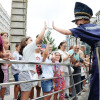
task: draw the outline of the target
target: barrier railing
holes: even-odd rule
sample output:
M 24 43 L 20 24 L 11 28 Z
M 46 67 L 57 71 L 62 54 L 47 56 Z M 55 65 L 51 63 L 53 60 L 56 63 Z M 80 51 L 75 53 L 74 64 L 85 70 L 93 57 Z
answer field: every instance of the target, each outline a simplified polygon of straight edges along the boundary
M 53 92 L 46 95 L 44 95 L 40 97 L 34 99 L 32 100 L 37 100 L 41 98 L 47 97 L 48 96 L 53 95 L 62 91 L 66 91 L 64 90 L 71 88 L 72 92 L 72 98 L 71 96 L 70 100 L 78 100 L 78 97 L 77 96 L 83 91 L 80 91 L 77 95 L 76 92 L 75 86 L 81 83 L 86 80 L 88 80 L 88 83 L 90 78 L 89 72 L 86 67 L 87 78 L 86 78 L 83 80 L 75 84 L 74 83 L 73 76 L 78 75 L 80 75 L 84 73 L 72 74 L 71 70 L 70 66 L 71 68 L 71 64 L 59 63 L 59 65 L 63 65 L 67 67 L 68 67 L 69 73 L 70 74 L 62 77 L 70 77 L 70 86 L 58 91 Z M 54 65 L 58 63 L 45 63 L 41 62 L 43 63 L 33 62 L 18 61 L 15 60 L 7 61 L 0 59 L 0 63 L 15 64 L 33 64 L 37 65 L 35 64 L 48 65 Z M 5 83 L 1 83 L 0 86 L 11 85 L 20 84 L 24 83 L 33 82 L 45 80 L 49 80 L 58 78 L 60 77 L 54 77 L 50 78 L 46 78 L 34 80 L 26 81 L 11 82 Z

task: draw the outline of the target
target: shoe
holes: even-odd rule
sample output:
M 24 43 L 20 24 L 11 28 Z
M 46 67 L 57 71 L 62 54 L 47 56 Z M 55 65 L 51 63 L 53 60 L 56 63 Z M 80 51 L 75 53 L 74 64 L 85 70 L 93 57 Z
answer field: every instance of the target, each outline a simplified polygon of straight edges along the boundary
M 69 96 L 72 97 L 72 93 L 69 93 Z
M 66 92 L 65 94 L 65 98 L 68 99 L 69 97 Z

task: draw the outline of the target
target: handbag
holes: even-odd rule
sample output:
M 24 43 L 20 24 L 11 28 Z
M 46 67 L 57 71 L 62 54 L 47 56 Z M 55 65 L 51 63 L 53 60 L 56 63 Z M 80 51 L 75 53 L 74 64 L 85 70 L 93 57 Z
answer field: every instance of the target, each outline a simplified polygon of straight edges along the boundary
M 41 75 L 42 73 L 41 65 L 36 65 L 36 70 L 38 75 Z
M 70 59 L 70 61 L 74 66 L 76 62 L 75 60 L 74 55 L 75 54 L 73 54 Z

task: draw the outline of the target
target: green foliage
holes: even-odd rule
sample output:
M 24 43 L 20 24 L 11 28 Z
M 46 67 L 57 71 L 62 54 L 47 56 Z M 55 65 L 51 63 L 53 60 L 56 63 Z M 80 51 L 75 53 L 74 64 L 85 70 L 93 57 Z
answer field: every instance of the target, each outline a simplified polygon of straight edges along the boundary
M 43 44 L 47 44 L 46 40 L 44 39 L 47 38 L 50 43 L 51 46 L 52 44 L 52 49 L 53 47 L 52 51 L 55 51 L 57 48 L 54 43 L 55 39 L 54 40 L 51 36 L 50 38 L 51 32 L 49 29 L 45 35 L 44 34 L 43 41 L 42 40 Z

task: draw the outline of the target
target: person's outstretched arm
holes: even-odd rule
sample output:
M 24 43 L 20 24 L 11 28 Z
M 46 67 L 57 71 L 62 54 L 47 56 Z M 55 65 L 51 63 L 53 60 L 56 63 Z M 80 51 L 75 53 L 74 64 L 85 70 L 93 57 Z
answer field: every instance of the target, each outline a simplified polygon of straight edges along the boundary
M 47 43 L 46 48 L 44 52 L 43 59 L 43 63 L 45 61 L 48 56 L 49 52 L 49 46 L 50 44 L 47 38 L 45 38 L 45 39 Z
M 43 37 L 45 33 L 45 31 L 47 27 L 46 22 L 44 22 L 44 26 L 41 32 L 37 38 L 36 39 L 36 44 L 37 44 L 42 41 Z
M 53 29 L 65 35 L 72 35 L 72 32 L 69 30 L 61 29 L 54 26 L 54 22 L 52 22 L 52 25 Z

